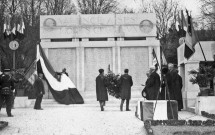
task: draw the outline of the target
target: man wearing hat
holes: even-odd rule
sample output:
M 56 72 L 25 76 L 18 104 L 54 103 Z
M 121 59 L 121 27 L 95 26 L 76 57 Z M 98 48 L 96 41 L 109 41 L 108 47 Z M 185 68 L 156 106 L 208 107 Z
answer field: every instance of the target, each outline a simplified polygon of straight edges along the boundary
M 147 96 L 148 100 L 156 100 L 158 97 L 160 86 L 160 77 L 157 72 L 157 68 L 154 67 L 156 66 L 152 66 L 149 71 L 150 75 L 148 78 L 147 83 L 145 87 L 145 90 L 148 95 Z
M 34 88 L 36 95 L 36 101 L 34 107 L 34 109 L 39 110 L 44 110 L 41 108 L 41 104 L 43 96 L 45 93 L 44 85 L 42 79 L 43 79 L 43 75 L 44 74 L 40 73 L 39 72 L 38 77 L 36 80 L 34 84 Z
M 128 74 L 129 70 L 127 68 L 126 70 L 125 68 L 124 73 L 120 78 L 120 93 L 121 99 L 120 110 L 123 111 L 123 106 L 125 99 L 126 101 L 126 111 L 130 111 L 129 106 L 129 101 L 131 97 L 131 86 L 133 85 L 133 81 L 131 76 L 129 75 Z
M 13 98 L 14 82 L 11 76 L 10 75 L 10 69 L 4 69 L 3 74 L 0 75 L 0 84 L 1 88 L 0 93 L 0 110 L 4 102 L 6 103 L 6 110 L 8 117 L 13 117 L 12 113 L 11 115 L 12 104 Z
M 101 111 L 105 111 L 104 110 L 105 101 L 108 101 L 108 97 L 107 90 L 105 86 L 105 82 L 104 71 L 103 69 L 99 69 L 99 74 L 96 78 L 96 89 L 97 101 L 99 101 L 101 109 Z

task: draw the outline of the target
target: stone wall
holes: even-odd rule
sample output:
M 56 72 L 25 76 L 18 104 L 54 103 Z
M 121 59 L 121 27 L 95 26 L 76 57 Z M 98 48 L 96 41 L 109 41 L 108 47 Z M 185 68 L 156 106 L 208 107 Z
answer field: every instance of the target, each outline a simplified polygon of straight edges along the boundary
M 155 14 L 125 14 L 121 15 L 110 14 L 106 15 L 72 15 L 40 16 L 40 30 L 41 44 L 51 64 L 56 71 L 60 71 L 64 68 L 66 68 L 71 79 L 77 87 L 80 92 L 91 91 L 95 91 L 95 79 L 98 74 L 98 69 L 103 68 L 107 74 L 107 71 L 109 63 L 112 71 L 117 74 L 122 74 L 125 68 L 130 69 L 129 74 L 132 75 L 134 82 L 134 89 L 142 90 L 141 84 L 144 84 L 146 80 L 146 72 L 152 64 L 152 48 L 154 48 L 157 55 L 160 56 L 160 45 L 159 40 L 156 39 L 156 19 Z M 160 62 L 159 56 L 158 58 L 159 62 Z

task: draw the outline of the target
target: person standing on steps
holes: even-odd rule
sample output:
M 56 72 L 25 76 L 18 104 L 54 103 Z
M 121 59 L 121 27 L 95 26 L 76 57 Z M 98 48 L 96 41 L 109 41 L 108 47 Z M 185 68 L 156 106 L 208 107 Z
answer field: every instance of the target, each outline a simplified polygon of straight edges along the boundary
M 41 108 L 41 104 L 43 96 L 45 93 L 44 85 L 42 79 L 43 79 L 43 75 L 44 74 L 40 73 L 39 74 L 38 80 L 37 78 L 34 84 L 34 87 L 36 95 L 36 101 L 34 107 L 34 109 L 39 110 L 44 110 Z
M 96 78 L 96 89 L 97 101 L 99 101 L 101 109 L 101 111 L 104 111 L 105 101 L 108 101 L 108 97 L 107 88 L 105 86 L 105 82 L 104 69 L 99 69 L 99 74 Z
M 120 111 L 123 111 L 123 106 L 125 99 L 126 101 L 126 111 L 130 111 L 129 106 L 129 101 L 131 97 L 131 87 L 133 86 L 133 82 L 132 77 L 128 74 L 129 70 L 127 68 L 126 70 L 125 68 L 124 73 L 120 78 L 120 94 L 121 98 Z

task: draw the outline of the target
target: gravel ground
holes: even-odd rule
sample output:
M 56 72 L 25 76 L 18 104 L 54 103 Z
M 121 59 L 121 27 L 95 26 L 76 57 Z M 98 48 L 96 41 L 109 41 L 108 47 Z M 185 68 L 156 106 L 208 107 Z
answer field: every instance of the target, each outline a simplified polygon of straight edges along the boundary
M 8 121 L 9 125 L 4 129 L 0 131 L 0 135 L 145 135 L 145 130 L 143 124 L 143 122 L 136 118 L 134 114 L 136 110 L 132 109 L 129 113 L 128 111 L 121 112 L 118 107 L 106 107 L 104 112 L 100 112 L 100 108 L 96 107 L 85 107 L 78 106 L 74 107 L 48 107 L 43 110 L 35 110 L 31 108 L 17 108 L 11 111 L 14 117 L 7 117 L 5 108 L 3 108 L 0 114 L 0 121 Z

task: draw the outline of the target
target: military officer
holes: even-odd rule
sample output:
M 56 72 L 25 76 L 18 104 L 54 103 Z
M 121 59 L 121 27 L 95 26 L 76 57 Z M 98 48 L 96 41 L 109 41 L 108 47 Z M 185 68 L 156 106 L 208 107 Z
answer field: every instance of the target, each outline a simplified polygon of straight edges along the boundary
M 13 117 L 13 115 L 11 113 L 12 104 L 13 98 L 14 82 L 10 75 L 10 69 L 4 69 L 3 74 L 0 75 L 0 84 L 1 88 L 0 93 L 0 110 L 4 102 L 6 103 L 6 110 L 8 117 Z

